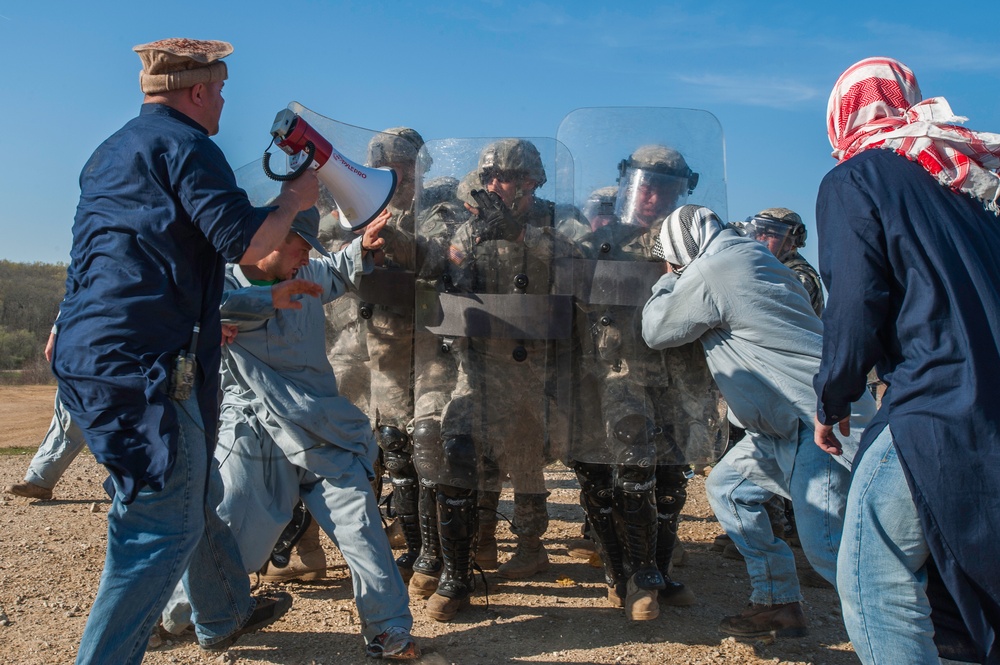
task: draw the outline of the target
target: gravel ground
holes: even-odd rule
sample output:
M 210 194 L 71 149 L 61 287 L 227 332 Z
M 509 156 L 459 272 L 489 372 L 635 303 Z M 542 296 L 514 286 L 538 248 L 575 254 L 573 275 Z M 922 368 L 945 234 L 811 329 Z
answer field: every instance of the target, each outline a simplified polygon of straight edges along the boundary
M 720 531 L 705 498 L 703 477 L 692 480 L 679 534 L 687 552 L 686 562 L 673 575 L 693 588 L 699 603 L 689 608 L 664 608 L 657 621 L 631 622 L 606 602 L 602 571 L 567 555 L 566 544 L 578 536 L 582 517 L 574 475 L 558 464 L 547 471 L 556 489 L 550 499 L 551 526 L 545 538 L 552 567 L 528 581 L 506 581 L 488 573 L 480 581 L 471 607 L 451 623 L 439 623 L 421 616 L 421 600 L 411 601 L 415 632 L 424 651 L 423 664 L 505 663 L 714 664 L 811 663 L 829 665 L 857 663 L 842 624 L 836 597 L 832 590 L 804 588 L 811 628 L 808 637 L 775 642 L 734 640 L 716 632 L 720 618 L 740 611 L 750 592 L 744 565 L 711 550 L 712 540 Z M 0 493 L 0 663 L 35 664 L 72 662 L 103 565 L 108 501 L 100 487 L 105 472 L 85 453 L 70 469 L 51 502 L 37 502 Z M 294 606 L 287 616 L 263 632 L 243 638 L 225 654 L 202 654 L 192 636 L 169 640 L 146 655 L 145 663 L 248 663 L 317 664 L 366 662 L 348 575 L 333 544 L 323 536 L 329 560 L 337 566 L 322 583 L 284 585 L 294 596 Z M 0 402 L 7 431 L 0 434 L 0 450 L 37 445 L 51 417 L 52 388 L 30 390 L 0 387 Z M 0 453 L 0 486 L 21 480 L 31 455 Z M 499 530 L 501 561 L 512 553 L 515 541 L 503 522 Z M 512 514 L 511 496 L 505 492 L 500 511 Z

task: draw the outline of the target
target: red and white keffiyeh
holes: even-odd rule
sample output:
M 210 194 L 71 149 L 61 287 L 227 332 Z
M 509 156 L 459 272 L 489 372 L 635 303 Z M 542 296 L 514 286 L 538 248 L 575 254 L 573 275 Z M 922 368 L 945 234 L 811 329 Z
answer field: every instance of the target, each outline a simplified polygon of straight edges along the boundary
M 896 60 L 884 57 L 875 57 L 860 61 L 843 73 L 835 85 L 828 103 L 828 133 L 835 159 L 841 162 L 871 148 L 889 149 L 921 165 L 943 185 L 982 201 L 986 208 L 997 214 L 1000 195 L 1000 134 L 973 131 L 955 124 L 965 122 L 967 118 L 954 115 L 948 102 L 941 96 L 921 101 L 920 89 L 911 70 Z

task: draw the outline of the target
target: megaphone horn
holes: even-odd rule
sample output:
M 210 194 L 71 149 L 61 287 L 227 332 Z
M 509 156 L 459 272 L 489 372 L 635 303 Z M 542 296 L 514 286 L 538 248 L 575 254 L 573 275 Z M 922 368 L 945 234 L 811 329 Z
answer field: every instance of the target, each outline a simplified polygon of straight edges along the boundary
M 391 168 L 372 168 L 360 165 L 349 159 L 336 150 L 327 139 L 301 117 L 289 109 L 284 109 L 277 114 L 271 129 L 276 145 L 295 160 L 304 159 L 293 172 L 283 176 L 275 174 L 269 168 L 269 154 L 265 152 L 263 167 L 268 177 L 277 180 L 291 179 L 301 174 L 305 168 L 315 168 L 319 179 L 331 192 L 339 210 L 340 226 L 353 231 L 366 226 L 384 209 L 391 199 L 397 186 L 397 176 Z

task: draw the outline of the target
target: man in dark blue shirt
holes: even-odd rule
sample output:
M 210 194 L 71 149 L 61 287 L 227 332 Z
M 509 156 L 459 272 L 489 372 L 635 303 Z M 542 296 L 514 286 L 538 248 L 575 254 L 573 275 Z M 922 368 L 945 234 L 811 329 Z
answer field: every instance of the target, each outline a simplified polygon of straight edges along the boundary
M 218 132 L 227 68 L 221 59 L 233 51 L 226 42 L 170 39 L 134 47 L 144 65 L 139 81 L 145 97 L 140 114 L 99 146 L 87 163 L 80 177 L 81 195 L 73 229 L 74 239 L 53 364 L 63 402 L 83 432 L 96 459 L 110 471 L 109 492 L 113 494 L 105 568 L 80 646 L 77 663 L 140 663 L 158 615 L 182 575 L 192 601 L 198 639 L 204 649 L 224 649 L 240 635 L 277 620 L 291 604 L 287 594 L 254 604 L 236 544 L 215 510 L 221 492 L 217 470 L 211 462 L 216 438 L 221 331 L 219 311 L 226 262 L 255 262 L 283 241 L 297 212 L 314 204 L 318 185 L 312 173 L 287 185 L 270 208 L 253 208 L 220 150 L 209 137 Z
M 888 386 L 879 411 L 867 429 L 855 461 L 836 573 L 845 623 L 858 656 L 864 664 L 937 663 L 939 657 L 966 662 L 1000 664 L 1000 579 L 996 564 L 1000 541 L 1000 419 L 994 385 L 1000 370 L 1000 224 L 998 217 L 1000 135 L 965 130 L 942 97 L 923 100 L 912 71 L 893 59 L 868 58 L 846 70 L 830 97 L 828 130 L 838 164 L 823 180 L 817 202 L 821 270 L 829 295 L 824 321 L 823 357 L 814 385 L 819 401 L 814 441 L 826 452 L 840 454 L 832 427 L 846 424 L 847 404 L 865 392 L 867 371 L 874 365 Z

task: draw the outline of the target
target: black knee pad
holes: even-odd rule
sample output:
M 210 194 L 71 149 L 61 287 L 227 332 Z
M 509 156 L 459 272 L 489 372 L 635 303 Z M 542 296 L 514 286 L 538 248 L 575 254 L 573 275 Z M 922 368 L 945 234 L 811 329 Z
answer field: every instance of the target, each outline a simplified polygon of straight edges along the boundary
M 415 423 L 414 429 L 412 435 L 413 446 L 423 450 L 440 445 L 440 423 L 432 419 L 424 419 Z
M 444 477 L 448 479 L 447 484 L 452 486 L 474 488 L 478 486 L 477 467 L 478 458 L 475 445 L 471 437 L 466 435 L 462 435 L 446 439 L 443 444 L 443 451 Z
M 410 448 L 409 443 L 409 438 L 403 430 L 393 426 L 382 426 L 376 430 L 376 439 L 380 448 L 387 453 L 407 451 Z

